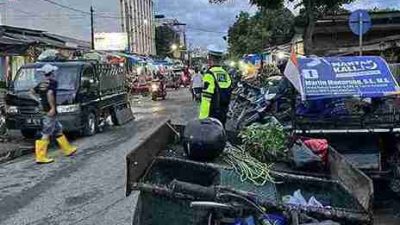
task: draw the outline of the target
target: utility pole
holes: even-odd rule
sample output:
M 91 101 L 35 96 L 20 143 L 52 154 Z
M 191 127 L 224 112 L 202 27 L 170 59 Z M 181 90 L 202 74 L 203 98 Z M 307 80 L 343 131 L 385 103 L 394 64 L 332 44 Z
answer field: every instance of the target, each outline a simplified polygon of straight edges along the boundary
M 120 11 L 121 19 L 121 28 L 122 32 L 125 32 L 125 18 L 126 14 L 125 16 L 124 4 L 124 0 L 120 0 L 120 5 L 121 13 Z
M 132 52 L 132 41 L 131 24 L 131 3 L 130 1 L 126 1 L 124 2 L 125 6 L 125 20 L 126 20 L 125 24 L 125 28 L 127 33 L 128 39 L 128 52 Z
M 136 30 L 134 34 L 134 29 L 136 22 L 135 23 L 136 17 L 135 18 L 133 14 L 137 14 L 136 13 L 137 2 L 132 0 L 131 0 L 129 6 L 129 22 L 130 20 L 129 31 L 131 40 L 130 43 L 131 48 L 131 52 L 137 52 L 136 46 L 137 44 L 135 37 L 136 39 Z
M 91 47 L 93 51 L 95 49 L 95 45 L 94 30 L 94 11 L 93 6 L 90 7 L 91 19 Z

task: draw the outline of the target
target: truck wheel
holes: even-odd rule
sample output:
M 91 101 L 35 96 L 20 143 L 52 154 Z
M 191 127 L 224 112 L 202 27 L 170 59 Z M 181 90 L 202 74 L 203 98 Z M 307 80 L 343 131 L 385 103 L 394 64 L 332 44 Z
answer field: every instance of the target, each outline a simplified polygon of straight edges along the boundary
M 22 129 L 24 130 L 21 130 L 21 134 L 27 139 L 32 139 L 36 138 L 37 134 L 38 134 L 37 130 L 26 129 Z
M 97 129 L 97 120 L 96 115 L 92 112 L 90 112 L 87 116 L 85 122 L 86 120 L 85 125 L 83 131 L 83 135 L 86 136 L 92 136 L 96 133 Z
M 155 94 L 152 95 L 152 100 L 155 101 L 157 100 L 157 95 Z

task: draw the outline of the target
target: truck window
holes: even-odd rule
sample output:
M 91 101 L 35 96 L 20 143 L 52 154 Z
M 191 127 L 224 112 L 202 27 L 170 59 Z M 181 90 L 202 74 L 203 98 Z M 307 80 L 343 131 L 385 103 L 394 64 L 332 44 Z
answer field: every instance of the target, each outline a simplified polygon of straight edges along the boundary
M 40 82 L 45 78 L 43 72 L 39 72 L 37 67 L 32 68 L 21 68 L 17 74 L 14 80 L 14 92 L 24 92 L 28 91 L 36 86 Z M 58 91 L 71 91 L 76 90 L 76 86 L 78 74 L 78 68 L 74 67 L 58 66 L 59 70 L 55 71 L 55 78 L 58 82 Z
M 86 67 L 83 72 L 81 80 L 81 92 L 90 95 L 95 95 L 98 91 L 98 83 L 96 78 L 94 74 L 94 70 L 93 67 Z

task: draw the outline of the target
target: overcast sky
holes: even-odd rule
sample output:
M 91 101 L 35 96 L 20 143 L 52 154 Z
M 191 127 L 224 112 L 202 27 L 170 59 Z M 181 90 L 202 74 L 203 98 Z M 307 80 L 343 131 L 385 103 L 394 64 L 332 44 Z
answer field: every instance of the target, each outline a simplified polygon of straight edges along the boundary
M 254 11 L 255 9 L 249 5 L 246 0 L 231 0 L 222 6 L 210 5 L 207 0 L 155 0 L 156 6 L 156 14 L 162 14 L 167 17 L 176 18 L 187 24 L 188 34 L 188 38 L 192 46 L 199 46 L 206 47 L 213 44 L 216 48 L 222 49 L 226 47 L 226 43 L 222 38 L 226 33 L 229 27 L 234 21 L 237 14 L 241 11 Z M 55 33 L 86 40 L 90 40 L 90 17 L 86 14 L 72 11 L 55 6 L 43 0 L 0 0 L 1 3 L 7 1 L 6 13 L 2 4 L 0 14 L 6 14 L 5 18 L 5 23 L 11 25 L 41 29 Z M 104 18 L 107 17 L 119 17 L 119 0 L 52 0 L 84 11 L 89 11 L 90 5 L 93 4 L 97 13 L 96 22 L 96 32 L 118 32 L 122 29 L 118 18 Z M 400 0 L 359 0 L 355 3 L 346 7 L 350 9 L 379 7 L 380 8 L 395 8 L 400 9 Z

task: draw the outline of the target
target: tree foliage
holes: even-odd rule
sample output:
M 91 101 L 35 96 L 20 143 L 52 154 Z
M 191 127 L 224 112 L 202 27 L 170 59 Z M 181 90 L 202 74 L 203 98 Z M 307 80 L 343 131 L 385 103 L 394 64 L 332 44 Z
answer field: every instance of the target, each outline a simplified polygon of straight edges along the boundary
M 172 53 L 170 49 L 171 45 L 178 43 L 179 43 L 179 35 L 175 30 L 170 27 L 166 25 L 156 27 L 155 37 L 156 41 L 156 47 L 157 55 L 161 56 L 162 57 L 171 57 Z
M 248 13 L 242 11 L 237 18 L 236 22 L 231 26 L 228 32 L 228 37 L 229 51 L 232 56 L 240 56 L 247 53 L 254 53 L 259 52 L 270 46 L 284 43 L 290 41 L 293 36 L 294 31 L 293 27 L 294 23 L 294 16 L 290 11 L 286 9 L 274 10 L 262 9 L 252 16 Z
M 348 4 L 357 0 L 302 0 L 298 2 L 297 7 L 301 7 L 304 9 L 304 13 L 306 21 L 306 28 L 304 34 L 306 53 L 311 53 L 312 41 L 312 34 L 314 30 L 315 22 L 319 14 L 320 15 L 324 12 L 328 12 L 340 8 L 344 4 Z M 290 2 L 294 2 L 294 0 L 249 0 L 250 3 L 257 6 L 261 8 L 275 9 L 281 7 L 286 3 Z M 210 3 L 223 3 L 229 0 L 209 0 Z

